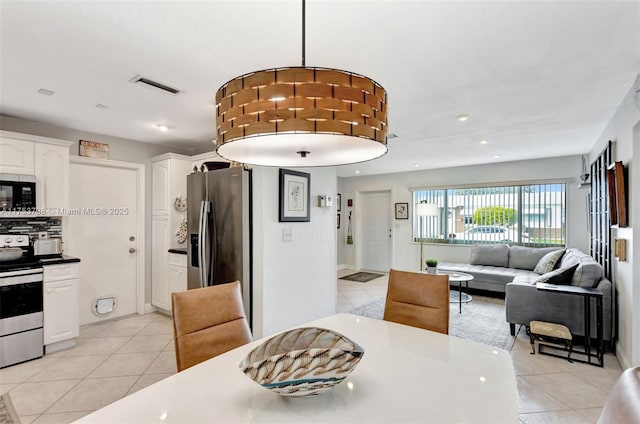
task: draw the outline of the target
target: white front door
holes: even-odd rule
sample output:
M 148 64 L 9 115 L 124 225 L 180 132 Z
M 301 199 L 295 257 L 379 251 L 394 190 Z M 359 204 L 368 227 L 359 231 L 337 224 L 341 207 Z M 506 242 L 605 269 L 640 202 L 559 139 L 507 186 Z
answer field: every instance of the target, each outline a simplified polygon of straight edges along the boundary
M 391 249 L 390 192 L 383 192 L 381 193 L 366 193 L 361 196 L 361 201 L 363 206 L 362 214 L 363 220 L 361 228 L 363 229 L 362 246 L 362 263 L 361 268 L 365 269 L 388 272 L 391 265 Z
M 110 166 L 108 160 L 101 164 L 96 161 L 74 159 L 70 164 L 70 215 L 67 219 L 67 242 L 65 252 L 81 259 L 80 267 L 79 316 L 81 325 L 138 312 L 137 307 L 138 295 L 138 250 L 142 243 L 138 226 L 138 170 L 124 167 Z M 95 305 L 98 298 L 116 297 L 116 307 L 112 314 L 104 316 L 95 315 Z

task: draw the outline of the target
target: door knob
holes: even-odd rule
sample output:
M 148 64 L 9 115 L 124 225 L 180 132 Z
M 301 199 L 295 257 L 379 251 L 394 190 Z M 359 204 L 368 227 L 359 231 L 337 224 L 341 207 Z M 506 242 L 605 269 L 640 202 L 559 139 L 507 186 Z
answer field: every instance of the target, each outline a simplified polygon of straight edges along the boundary
M 129 248 L 129 253 L 133 253 L 137 250 L 135 248 Z

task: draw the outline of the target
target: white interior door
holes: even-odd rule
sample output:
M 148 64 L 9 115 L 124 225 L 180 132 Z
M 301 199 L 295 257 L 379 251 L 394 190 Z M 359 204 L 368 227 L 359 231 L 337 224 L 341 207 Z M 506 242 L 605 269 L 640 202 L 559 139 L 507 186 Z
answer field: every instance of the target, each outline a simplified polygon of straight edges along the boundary
M 363 229 L 362 256 L 362 269 L 367 269 L 388 272 L 391 265 L 391 238 L 390 193 L 385 192 L 383 193 L 366 193 L 361 196 L 361 200 L 363 207 L 363 220 L 361 228 Z
M 108 162 L 97 164 L 93 161 L 73 161 L 70 165 L 70 215 L 67 219 L 66 231 L 67 239 L 65 251 L 69 254 L 80 258 L 80 286 L 79 295 L 80 309 L 79 317 L 81 325 L 130 314 L 137 312 L 138 291 L 138 246 L 143 244 L 139 240 L 140 232 L 138 226 L 138 170 L 109 166 Z M 116 296 L 116 309 L 108 316 L 99 316 L 94 313 L 94 306 L 97 298 Z

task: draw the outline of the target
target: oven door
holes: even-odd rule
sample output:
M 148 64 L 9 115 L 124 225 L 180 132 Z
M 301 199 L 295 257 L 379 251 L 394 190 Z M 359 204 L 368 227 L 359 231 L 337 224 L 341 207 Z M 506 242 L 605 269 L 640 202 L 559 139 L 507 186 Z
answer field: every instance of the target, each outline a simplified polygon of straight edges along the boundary
M 36 328 L 43 326 L 43 290 L 42 273 L 36 274 L 22 275 L 6 277 L 0 276 L 0 336 L 11 334 Z

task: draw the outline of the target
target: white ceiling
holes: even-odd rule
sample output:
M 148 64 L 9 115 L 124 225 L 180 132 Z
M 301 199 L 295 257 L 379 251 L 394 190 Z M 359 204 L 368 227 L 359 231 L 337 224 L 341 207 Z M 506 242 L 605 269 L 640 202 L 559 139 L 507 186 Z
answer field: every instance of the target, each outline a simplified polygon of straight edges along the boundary
M 351 176 L 360 169 L 361 175 L 586 153 L 590 149 L 640 71 L 640 1 L 477 2 L 339 1 L 307 0 L 307 65 L 339 68 L 367 75 L 382 84 L 389 94 L 389 130 L 399 136 L 389 141 L 389 154 L 369 163 L 339 167 L 338 175 Z M 214 95 L 218 87 L 235 76 L 259 69 L 301 64 L 301 14 L 299 1 L 0 1 L 0 113 L 76 129 L 166 145 L 198 153 L 212 149 L 215 135 Z M 171 96 L 127 82 L 137 74 L 186 91 L 178 96 Z M 163 134 L 155 127 L 163 122 L 173 129 Z M 40 87 L 55 91 L 52 97 L 37 93 Z M 455 119 L 460 113 L 472 115 L 464 124 Z M 97 102 L 108 105 L 108 109 L 96 109 Z

